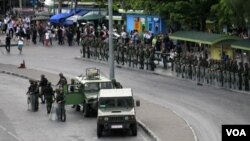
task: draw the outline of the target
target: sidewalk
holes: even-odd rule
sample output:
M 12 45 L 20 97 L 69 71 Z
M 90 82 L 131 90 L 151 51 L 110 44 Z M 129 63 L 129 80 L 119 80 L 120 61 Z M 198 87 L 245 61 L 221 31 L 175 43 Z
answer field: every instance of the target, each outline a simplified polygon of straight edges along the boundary
M 193 131 L 185 121 L 170 110 L 155 104 L 150 103 L 145 100 L 140 98 L 141 103 L 141 107 L 137 108 L 137 117 L 139 121 L 139 126 L 141 126 L 154 140 L 169 141 L 193 141 L 197 140 Z M 37 70 L 31 69 L 18 69 L 17 66 L 13 65 L 4 64 L 0 64 L 0 73 L 3 73 L 20 77 L 27 79 L 31 79 L 30 78 L 38 80 L 40 79 L 40 75 L 43 74 L 53 83 L 51 84 L 56 84 L 59 78 L 58 74 L 55 74 Z

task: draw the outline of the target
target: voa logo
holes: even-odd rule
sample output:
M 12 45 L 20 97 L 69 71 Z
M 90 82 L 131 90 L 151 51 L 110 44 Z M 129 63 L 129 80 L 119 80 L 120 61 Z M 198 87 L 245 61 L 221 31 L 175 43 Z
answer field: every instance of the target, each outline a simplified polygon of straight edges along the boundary
M 238 130 L 240 129 L 226 129 L 227 135 L 230 136 L 246 136 L 246 133 L 244 129 Z

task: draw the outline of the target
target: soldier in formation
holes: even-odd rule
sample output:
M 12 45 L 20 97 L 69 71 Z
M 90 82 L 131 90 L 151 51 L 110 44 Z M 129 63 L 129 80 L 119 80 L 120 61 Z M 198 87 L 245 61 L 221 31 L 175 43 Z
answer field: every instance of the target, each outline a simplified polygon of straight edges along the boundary
M 37 82 L 33 80 L 29 80 L 30 84 L 29 88 L 28 89 L 27 94 L 29 95 L 29 99 L 28 99 L 31 104 L 31 107 L 32 111 L 38 111 L 39 107 L 38 96 L 39 98 L 39 88 Z

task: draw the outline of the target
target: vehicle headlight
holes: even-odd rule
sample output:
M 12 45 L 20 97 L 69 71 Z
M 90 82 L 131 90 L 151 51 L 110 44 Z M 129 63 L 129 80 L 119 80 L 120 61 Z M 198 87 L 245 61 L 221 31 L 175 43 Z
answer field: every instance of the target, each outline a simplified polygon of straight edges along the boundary
M 129 120 L 129 116 L 125 116 L 124 120 L 125 118 L 125 120 Z
M 104 117 L 104 121 L 108 121 L 110 119 L 108 117 Z

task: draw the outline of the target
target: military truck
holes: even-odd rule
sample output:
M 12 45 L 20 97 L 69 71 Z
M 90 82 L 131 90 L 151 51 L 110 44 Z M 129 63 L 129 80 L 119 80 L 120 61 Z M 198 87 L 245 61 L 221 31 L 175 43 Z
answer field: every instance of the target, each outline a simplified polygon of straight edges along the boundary
M 122 130 L 130 130 L 133 136 L 137 136 L 137 124 L 134 100 L 132 90 L 131 88 L 125 88 L 121 89 L 104 89 L 100 90 L 100 93 L 98 97 L 98 106 L 97 127 L 97 136 L 98 138 L 102 136 L 103 135 L 103 131 Z M 136 106 L 140 106 L 140 102 L 136 101 Z
M 97 103 L 99 91 L 102 89 L 112 89 L 113 87 L 112 81 L 106 77 L 102 74 L 101 73 L 99 69 L 93 68 L 89 68 L 87 69 L 86 70 L 86 74 L 83 74 L 74 78 L 75 82 L 74 84 L 68 84 L 64 86 L 65 105 L 79 105 L 83 108 L 84 116 L 87 117 L 91 115 L 97 115 Z

